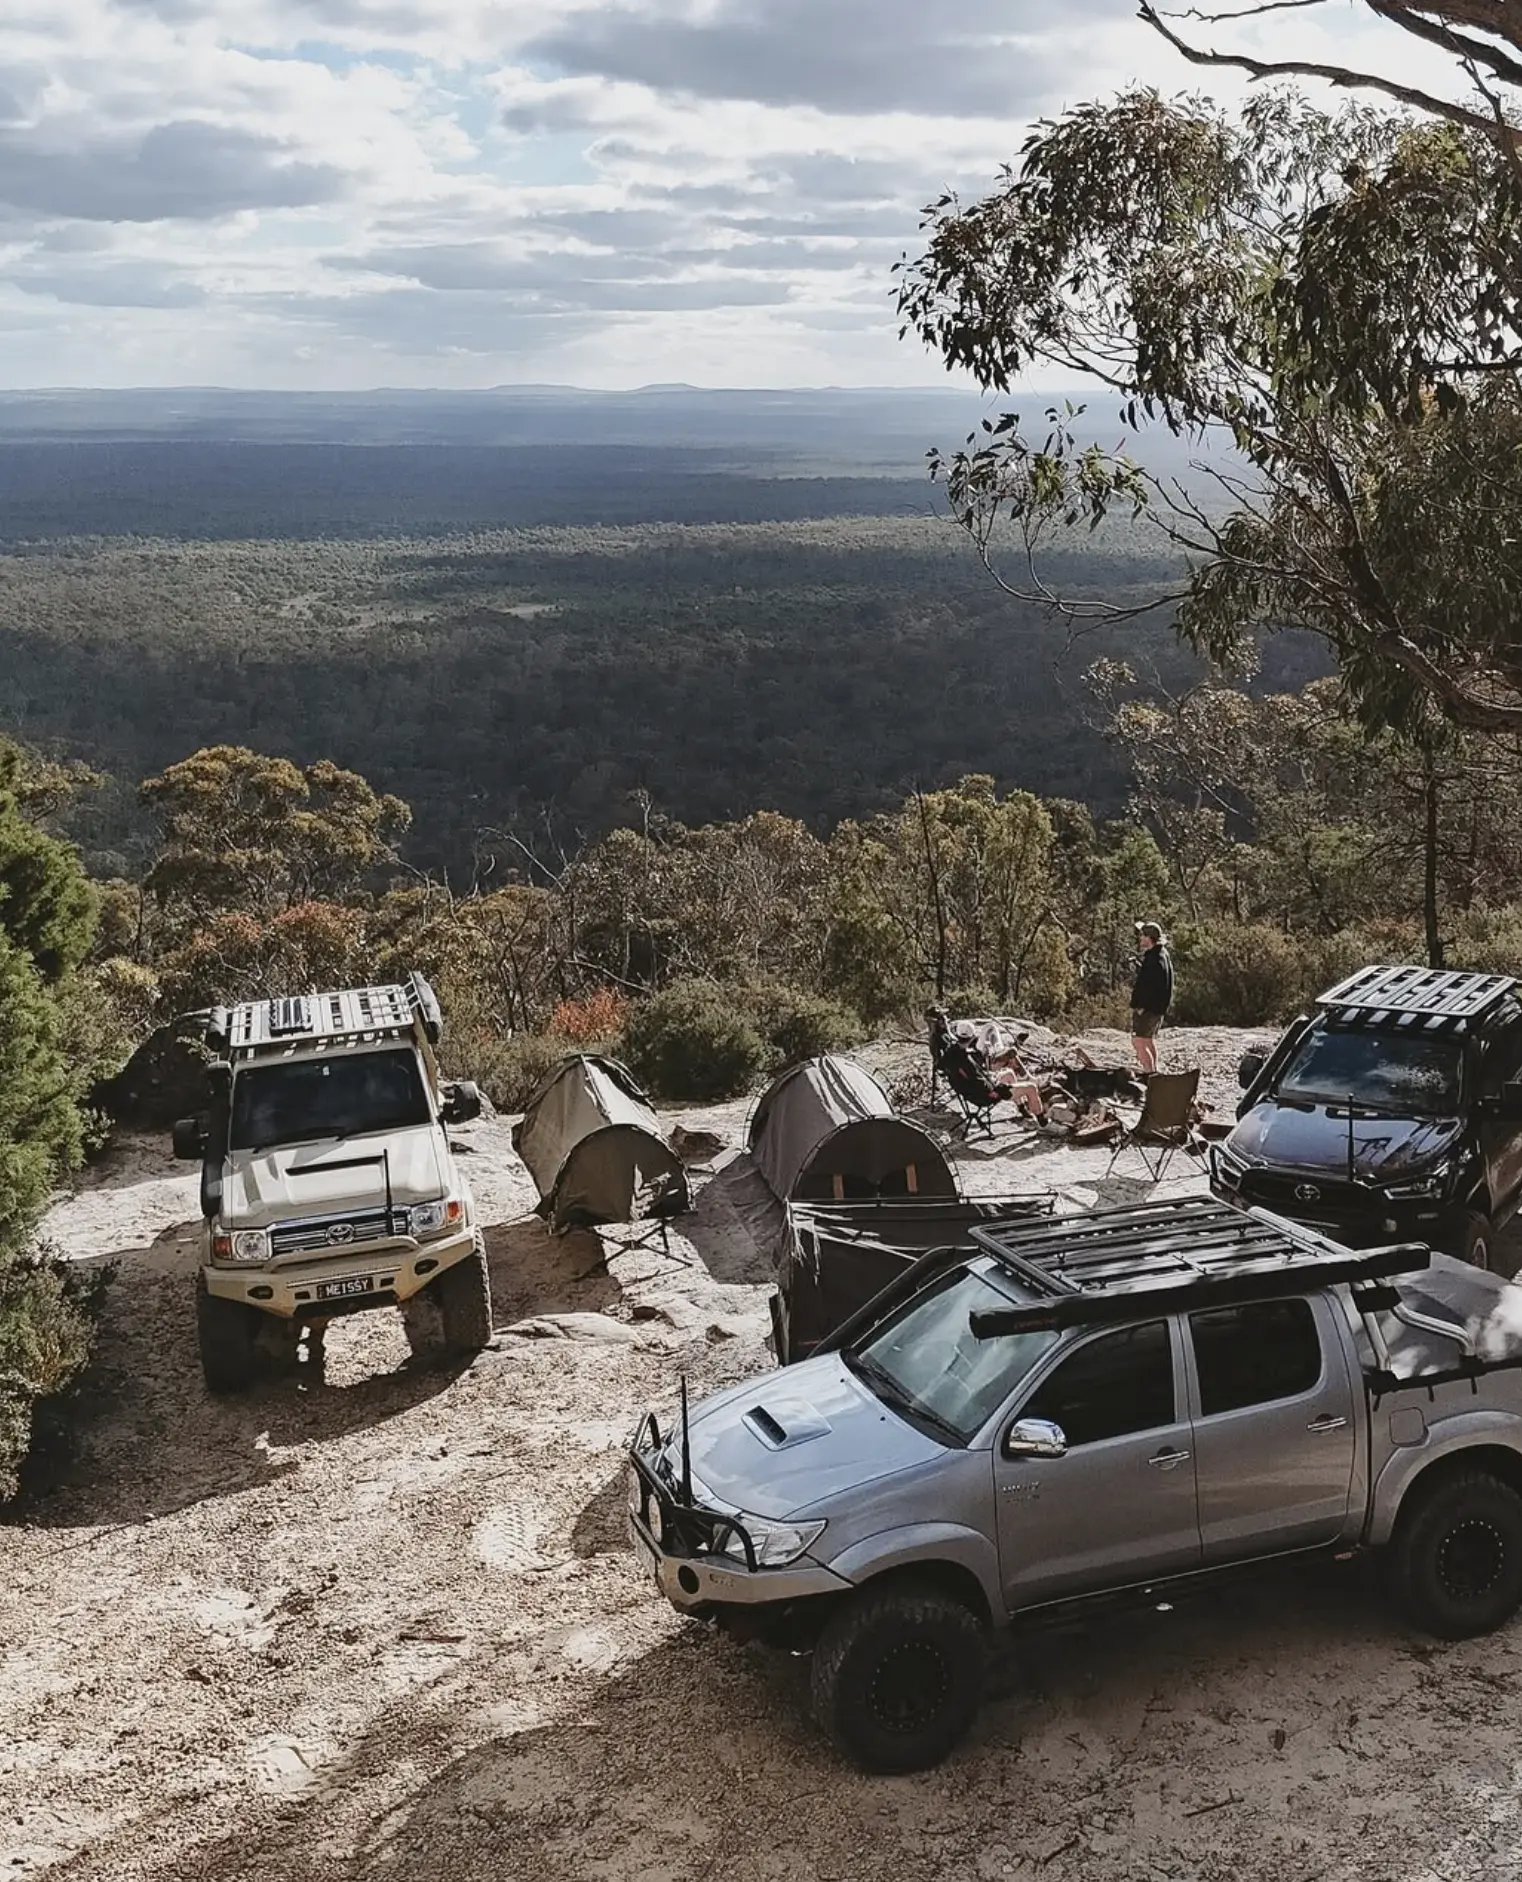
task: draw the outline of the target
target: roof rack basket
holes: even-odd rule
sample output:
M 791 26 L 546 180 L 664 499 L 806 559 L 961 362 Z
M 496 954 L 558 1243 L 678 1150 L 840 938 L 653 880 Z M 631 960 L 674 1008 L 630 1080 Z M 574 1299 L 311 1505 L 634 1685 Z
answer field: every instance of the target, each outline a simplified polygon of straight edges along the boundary
M 1411 1030 L 1460 1030 L 1482 1021 L 1513 994 L 1519 982 L 1512 976 L 1406 966 L 1366 966 L 1318 997 L 1317 1005 L 1340 1023 L 1392 1025 Z

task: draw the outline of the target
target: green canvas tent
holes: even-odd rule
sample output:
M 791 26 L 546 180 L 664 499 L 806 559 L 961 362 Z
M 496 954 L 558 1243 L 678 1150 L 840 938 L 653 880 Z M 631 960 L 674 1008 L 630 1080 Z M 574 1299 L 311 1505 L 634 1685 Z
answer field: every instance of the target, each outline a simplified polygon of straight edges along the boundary
M 843 1057 L 830 1055 L 807 1060 L 783 1071 L 762 1096 L 749 1126 L 749 1154 L 772 1192 L 783 1200 L 842 1201 L 897 1196 L 958 1196 L 956 1185 L 943 1152 L 926 1133 L 896 1114 L 886 1092 L 864 1068 Z
M 511 1137 L 541 1196 L 538 1211 L 557 1233 L 607 1224 L 671 1218 L 689 1208 L 687 1176 L 647 1098 L 627 1068 L 614 1059 L 584 1054 L 565 1058 L 536 1091 Z

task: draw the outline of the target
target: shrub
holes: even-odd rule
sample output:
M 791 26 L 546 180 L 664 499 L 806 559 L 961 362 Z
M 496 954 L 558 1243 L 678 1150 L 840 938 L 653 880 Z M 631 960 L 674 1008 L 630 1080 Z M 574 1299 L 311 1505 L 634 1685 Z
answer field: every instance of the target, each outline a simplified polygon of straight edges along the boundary
M 630 998 L 611 987 L 603 986 L 581 999 L 561 1001 L 551 1016 L 548 1033 L 583 1047 L 617 1038 L 624 1030 L 631 1007 Z
M 27 1457 L 45 1438 L 59 1444 L 65 1432 L 63 1416 L 87 1364 L 106 1289 L 114 1268 L 86 1268 L 60 1260 L 49 1252 L 14 1257 L 0 1267 L 0 1504 L 16 1494 Z
M 1309 948 L 1268 924 L 1245 923 L 1215 928 L 1180 943 L 1173 1020 L 1183 1024 L 1242 1026 L 1268 1025 L 1289 1017 L 1309 992 L 1317 991 L 1317 966 Z
M 765 986 L 752 990 L 748 1004 L 754 1022 L 770 1049 L 770 1065 L 777 1070 L 810 1058 L 844 1050 L 862 1039 L 865 1029 L 859 1016 L 842 1002 L 778 986 Z
M 562 1037 L 542 1034 L 516 1034 L 505 1036 L 485 1030 L 456 1028 L 452 1033 L 445 1027 L 445 1065 L 449 1075 L 473 1080 L 499 1110 L 511 1113 L 522 1112 L 541 1083 L 562 1059 L 578 1048 Z
M 951 1019 L 982 1018 L 998 1015 L 1003 1011 L 1003 1004 L 992 988 L 984 986 L 950 988 L 941 1003 Z
M 704 981 L 678 981 L 634 1006 L 624 1038 L 624 1055 L 635 1073 L 655 1095 L 668 1099 L 712 1101 L 735 1097 L 747 1089 L 766 1063 L 766 1044 L 745 1013 L 742 996 Z

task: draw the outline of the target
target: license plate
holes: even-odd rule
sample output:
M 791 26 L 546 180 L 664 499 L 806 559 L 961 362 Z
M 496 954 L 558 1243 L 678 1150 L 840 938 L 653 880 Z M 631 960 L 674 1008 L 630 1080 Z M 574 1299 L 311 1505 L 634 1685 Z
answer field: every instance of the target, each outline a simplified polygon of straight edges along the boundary
M 336 1299 L 365 1294 L 374 1290 L 374 1276 L 354 1276 L 339 1280 L 317 1283 L 315 1290 L 316 1299 Z

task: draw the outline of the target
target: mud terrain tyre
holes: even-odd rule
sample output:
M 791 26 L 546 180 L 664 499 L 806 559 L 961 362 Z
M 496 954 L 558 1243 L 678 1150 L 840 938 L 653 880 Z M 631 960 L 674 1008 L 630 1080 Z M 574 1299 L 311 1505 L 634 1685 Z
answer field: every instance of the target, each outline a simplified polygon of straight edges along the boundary
M 259 1346 L 259 1313 L 243 1302 L 225 1300 L 209 1293 L 203 1274 L 197 1282 L 197 1326 L 200 1360 L 208 1392 L 221 1396 L 251 1389 L 265 1369 Z
M 889 1774 L 925 1769 L 942 1761 L 968 1731 L 980 1703 L 985 1647 L 984 1627 L 970 1610 L 955 1599 L 915 1582 L 897 1582 L 875 1589 L 869 1587 L 837 1611 L 821 1634 L 812 1662 L 811 1693 L 814 1716 L 835 1747 L 856 1765 L 870 1772 Z
M 1494 1271 L 1496 1234 L 1489 1216 L 1472 1210 L 1459 1219 L 1452 1237 L 1452 1252 L 1458 1258 L 1486 1271 Z
M 489 1273 L 484 1248 L 479 1238 L 471 1255 L 448 1270 L 404 1305 L 404 1324 L 413 1353 L 419 1360 L 476 1355 L 488 1345 L 493 1334 Z
M 1389 1550 L 1388 1569 L 1391 1595 L 1408 1620 L 1439 1639 L 1460 1639 L 1494 1631 L 1522 1605 L 1522 1494 L 1481 1468 L 1449 1474 L 1425 1492 L 1418 1486 L 1409 1507 L 1401 1512 Z

